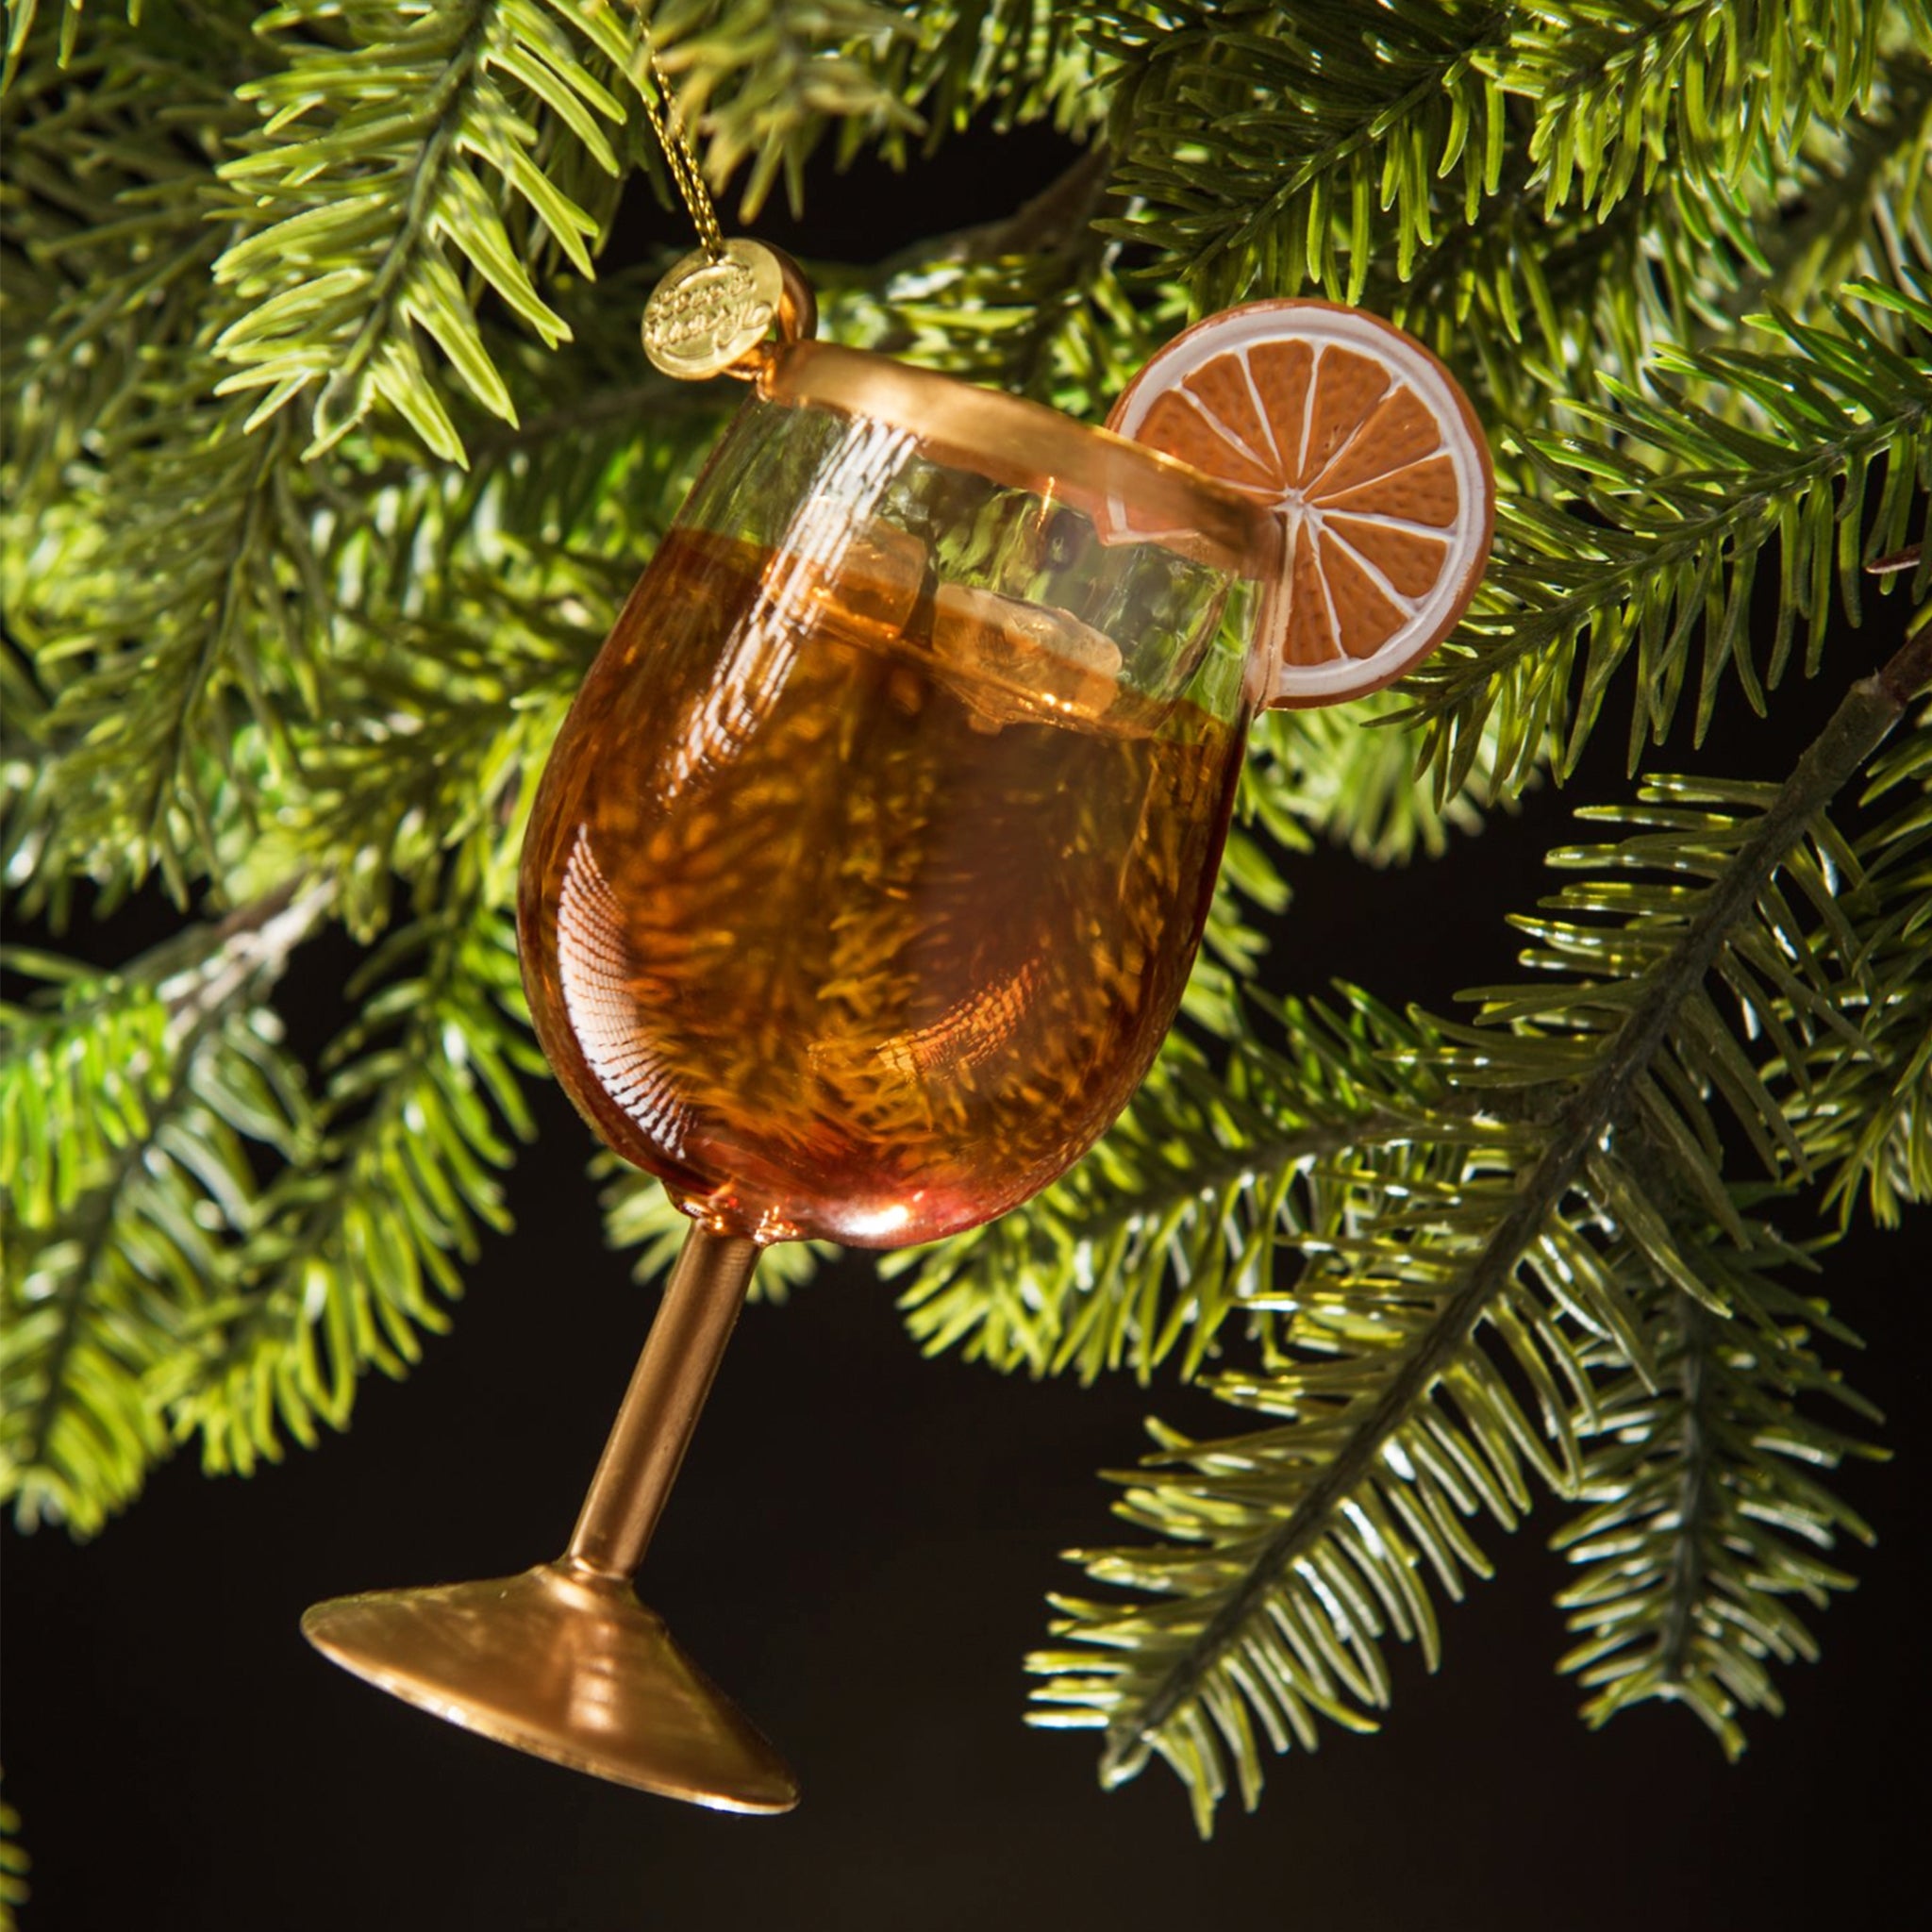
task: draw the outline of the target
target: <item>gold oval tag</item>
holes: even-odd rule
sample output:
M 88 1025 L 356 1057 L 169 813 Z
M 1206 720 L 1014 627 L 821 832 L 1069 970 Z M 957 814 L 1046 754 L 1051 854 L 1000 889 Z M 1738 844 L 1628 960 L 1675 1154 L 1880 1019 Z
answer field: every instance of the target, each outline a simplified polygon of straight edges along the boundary
M 785 282 L 779 259 L 772 250 L 750 239 L 734 238 L 724 242 L 722 258 L 714 260 L 701 249 L 680 259 L 652 291 L 642 318 L 642 342 L 650 361 L 662 373 L 680 379 L 701 379 L 724 373 L 763 339 L 778 313 Z

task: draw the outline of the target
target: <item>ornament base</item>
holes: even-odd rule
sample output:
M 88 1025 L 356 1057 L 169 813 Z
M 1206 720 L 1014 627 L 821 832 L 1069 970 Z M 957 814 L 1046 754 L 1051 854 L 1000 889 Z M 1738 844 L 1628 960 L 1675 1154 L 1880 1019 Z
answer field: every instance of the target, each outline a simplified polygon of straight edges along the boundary
M 627 1581 L 564 1560 L 501 1579 L 353 1595 L 316 1605 L 302 1619 L 303 1633 L 324 1654 L 365 1680 L 443 1719 L 530 1754 L 624 1785 L 720 1809 L 761 1813 L 788 1811 L 799 1799 L 796 1778 L 771 1746 L 675 1644 L 662 1620 L 639 1601 Z

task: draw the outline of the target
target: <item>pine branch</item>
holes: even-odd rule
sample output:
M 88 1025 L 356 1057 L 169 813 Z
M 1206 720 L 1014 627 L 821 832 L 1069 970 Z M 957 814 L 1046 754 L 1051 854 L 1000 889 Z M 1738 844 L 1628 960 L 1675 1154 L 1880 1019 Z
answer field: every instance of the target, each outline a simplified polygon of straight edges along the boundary
M 421 1355 L 420 1331 L 441 1332 L 448 1321 L 436 1297 L 456 1298 L 462 1283 L 455 1260 L 475 1255 L 480 1227 L 508 1227 L 497 1174 L 513 1158 L 504 1129 L 524 1140 L 534 1131 L 517 1080 L 538 1062 L 522 1031 L 513 942 L 502 911 L 502 881 L 475 874 L 444 891 L 442 909 L 389 937 L 349 990 L 367 996 L 360 1016 L 331 1050 L 319 1158 L 291 1165 L 274 1184 L 235 1290 L 206 1315 L 156 1390 L 177 1438 L 199 1436 L 206 1469 L 244 1474 L 282 1453 L 284 1435 L 311 1447 L 320 1423 L 345 1425 L 360 1371 L 371 1365 L 397 1377 Z
M 1787 668 L 1798 621 L 1809 626 L 1807 674 L 1815 671 L 1837 576 L 1840 596 L 1856 621 L 1859 560 L 1901 546 L 1911 513 L 1932 486 L 1932 300 L 1866 283 L 1852 292 L 1902 316 L 1913 336 L 1910 351 L 1895 350 L 1856 311 L 1837 310 L 1840 334 L 1779 318 L 1785 352 L 1768 357 L 1731 348 L 1659 356 L 1658 368 L 1707 384 L 1735 384 L 1756 396 L 1774 427 L 1770 433 L 1737 429 L 1659 381 L 1655 401 L 1617 388 L 1614 407 L 1589 408 L 1605 440 L 1536 440 L 1532 453 L 1581 507 L 1574 510 L 1507 496 L 1499 507 L 1499 562 L 1459 636 L 1412 679 L 1416 716 L 1429 723 L 1437 770 L 1453 789 L 1474 768 L 1492 712 L 1503 720 L 1494 758 L 1507 784 L 1529 771 L 1546 736 L 1559 742 L 1558 770 L 1574 769 L 1617 669 L 1635 646 L 1641 692 L 1633 722 L 1632 769 L 1646 737 L 1662 741 L 1702 642 L 1694 732 L 1701 739 L 1726 676 L 1735 674 L 1757 711 Z M 1777 539 L 1782 596 L 1777 628 L 1762 669 L 1750 653 L 1748 617 L 1759 555 Z M 1860 540 L 1868 483 L 1883 477 L 1874 529 Z
M 1426 1191 L 1407 1188 L 1338 1241 L 1310 1243 L 1311 1272 L 1292 1292 L 1288 1346 L 1335 1356 L 1336 1366 L 1222 1383 L 1233 1399 L 1294 1415 L 1292 1426 L 1225 1443 L 1174 1443 L 1162 1459 L 1185 1473 L 1142 1480 L 1124 1505 L 1129 1518 L 1183 1540 L 1183 1552 L 1113 1551 L 1087 1558 L 1096 1575 L 1174 1595 L 1158 1607 L 1065 1603 L 1058 1632 L 1083 1646 L 1035 1657 L 1051 1723 L 1107 1725 L 1103 1780 L 1120 1782 L 1159 1750 L 1190 1785 L 1204 1830 L 1225 1782 L 1224 1743 L 1253 1803 L 1260 1774 L 1248 1709 L 1283 1749 L 1289 1725 L 1309 1742 L 1308 1707 L 1359 1724 L 1328 1672 L 1370 1708 L 1385 1694 L 1371 1653 L 1384 1625 L 1434 1637 L 1409 1572 L 1425 1556 L 1447 1590 L 1484 1561 L 1454 1519 L 1482 1506 L 1507 1524 L 1519 1507 L 1524 1459 L 1554 1475 L 1476 1339 L 1491 1324 L 1535 1388 L 1575 1374 L 1574 1350 L 1546 1324 L 1523 1274 L 1649 1385 L 1657 1374 L 1626 1301 L 1563 1206 L 1579 1190 L 1665 1278 L 1687 1290 L 1697 1283 L 1670 1230 L 1642 1214 L 1612 1145 L 1642 1109 L 1670 1043 L 1721 957 L 1825 805 L 1857 773 L 1932 675 L 1932 626 L 1878 673 L 1856 684 L 1775 797 L 1747 824 L 1668 950 L 1629 983 L 1611 1031 L 1586 1030 L 1567 1054 L 1532 1040 L 1511 1045 L 1529 1084 L 1588 1065 L 1536 1137 L 1541 1149 L 1518 1180 L 1471 1168 Z M 1459 1431 L 1441 1408 L 1441 1391 L 1453 1389 L 1465 1423 Z M 1353 1646 L 1357 1669 L 1342 1670 L 1337 1646 Z M 1379 1179 L 1373 1160 L 1358 1160 L 1364 1181 Z M 1509 1034 L 1490 1032 L 1492 1059 Z
M 30 1897 L 31 1889 L 25 1875 L 31 1869 L 31 1860 L 20 1842 L 20 1816 L 10 1805 L 0 1800 L 0 1932 L 13 1932 L 16 1923 L 12 1909 Z
M 52 962 L 29 962 L 67 982 L 66 1008 L 55 1015 L 9 1011 L 8 1053 L 0 1067 L 0 1118 L 30 1129 L 2 1136 L 18 1217 L 8 1233 L 8 1336 L 0 1358 L 6 1398 L 0 1430 L 0 1496 L 12 1500 L 23 1525 L 53 1519 L 86 1536 L 134 1496 L 169 1440 L 153 1389 L 207 1309 L 243 1274 L 243 1253 L 264 1212 L 249 1148 L 297 1158 L 308 1130 L 304 1089 L 262 999 L 327 900 L 325 890 L 291 890 L 140 960 L 123 977 L 100 982 Z M 119 1092 L 119 1110 L 98 1115 L 93 1095 Z M 123 1066 L 113 1058 L 132 1046 L 138 1058 Z
M 524 108 L 555 117 L 607 174 L 619 165 L 604 127 L 624 120 L 623 107 L 588 64 L 569 27 L 620 69 L 633 57 L 634 40 L 610 8 L 482 0 L 431 12 L 372 1 L 344 14 L 336 0 L 294 0 L 265 17 L 262 28 L 290 49 L 285 69 L 240 91 L 267 117 L 253 150 L 221 169 L 244 235 L 225 248 L 214 274 L 247 311 L 223 330 L 215 349 L 234 369 L 217 392 L 258 394 L 250 429 L 308 395 L 312 458 L 334 447 L 381 404 L 396 410 L 439 458 L 460 464 L 464 447 L 417 347 L 417 328 L 433 341 L 469 393 L 491 413 L 514 421 L 510 393 L 484 346 L 458 266 L 484 284 L 549 347 L 567 340 L 567 325 L 539 293 L 505 223 L 518 204 L 586 277 L 598 224 L 535 167 L 540 130 Z M 349 31 L 344 46 L 327 39 L 340 19 Z
M 1124 68 L 1112 134 L 1123 154 L 1116 183 L 1144 209 L 1113 230 L 1159 251 L 1162 271 L 1183 278 L 1200 308 L 1216 308 L 1257 290 L 1289 294 L 1312 282 L 1337 299 L 1357 300 L 1380 239 L 1394 248 L 1401 279 L 1447 215 L 1434 181 L 1453 175 L 1466 223 L 1496 189 L 1505 132 L 1501 89 L 1478 68 L 1478 55 L 1505 47 L 1510 10 L 1487 4 L 1432 6 L 1384 0 L 1369 14 L 1311 0 L 1310 4 L 1224 9 L 1213 5 L 1185 5 L 1158 28 L 1133 11 L 1107 23 L 1100 43 Z M 1392 208 L 1394 220 L 1377 238 L 1377 216 Z
M 1877 1225 L 1896 1226 L 1906 1205 L 1932 1200 L 1932 985 L 1924 970 L 1927 935 L 1932 932 L 1932 718 L 1924 715 L 1877 762 L 1862 804 L 1890 806 L 1888 815 L 1858 843 L 1853 858 L 1857 883 L 1844 900 L 1845 919 L 1857 936 L 1857 963 L 1865 993 L 1853 1016 L 1860 1022 L 1854 1042 L 1824 1035 L 1792 1043 L 1768 1071 L 1780 1084 L 1785 1111 L 1813 1173 L 1830 1175 L 1824 1200 L 1847 1225 L 1861 1200 Z
M 1877 1415 L 1824 1369 L 1808 1344 L 1813 1326 L 1851 1341 L 1821 1303 L 1802 1301 L 1768 1271 L 1804 1258 L 1754 1221 L 1744 1247 L 1723 1236 L 1683 1242 L 1695 1269 L 1737 1313 L 1728 1321 L 1662 1279 L 1644 1297 L 1646 1338 L 1657 1378 L 1649 1384 L 1609 1356 L 1598 1402 L 1599 1442 L 1586 1462 L 1580 1495 L 1591 1507 L 1553 1540 L 1584 1573 L 1558 1599 L 1582 1641 L 1561 1661 L 1593 1693 L 1583 1712 L 1593 1727 L 1648 1699 L 1681 1703 L 1696 1713 L 1733 1759 L 1744 1749 L 1740 1707 L 1779 1714 L 1783 1704 L 1765 1664 L 1815 1658 L 1817 1645 L 1789 1601 L 1797 1597 L 1819 1607 L 1853 1580 L 1820 1556 L 1841 1531 L 1869 1543 L 1871 1530 L 1810 1473 L 1874 1451 L 1798 1409 L 1804 1398 L 1829 1397 L 1870 1421 Z
M 1331 1158 L 1347 1148 L 1387 1147 L 1395 1165 L 1385 1180 L 1395 1191 L 1429 1188 L 1458 1169 L 1466 1152 L 1506 1147 L 1507 1132 L 1470 1121 L 1436 1079 L 1396 1072 L 1393 1063 L 1419 1064 L 1432 1040 L 1357 992 L 1355 1017 L 1292 1002 L 1283 1012 L 1286 1049 L 1274 1052 L 1243 1034 L 1233 1038 L 1224 1077 L 1174 1041 L 1117 1124 L 1082 1163 L 1021 1213 L 880 1266 L 887 1277 L 916 1265 L 918 1273 L 901 1299 L 910 1331 L 929 1354 L 958 1346 L 969 1357 L 1041 1374 L 1076 1371 L 1083 1380 L 1129 1365 L 1143 1382 L 1178 1348 L 1184 1375 L 1200 1370 L 1230 1314 L 1267 1315 L 1277 1252 L 1300 1241 L 1339 1240 L 1354 1225 L 1354 1197 L 1332 1172 Z

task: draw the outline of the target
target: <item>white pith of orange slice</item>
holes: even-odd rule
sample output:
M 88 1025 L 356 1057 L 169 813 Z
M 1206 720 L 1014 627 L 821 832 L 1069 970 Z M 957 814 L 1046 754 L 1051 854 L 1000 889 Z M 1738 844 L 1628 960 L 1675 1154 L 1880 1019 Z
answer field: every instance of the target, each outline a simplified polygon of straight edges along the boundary
M 1493 475 L 1484 435 L 1465 394 L 1437 358 L 1404 331 L 1364 311 L 1308 298 L 1256 302 L 1206 318 L 1174 340 L 1148 361 L 1112 408 L 1107 427 L 1175 458 L 1276 509 L 1286 525 L 1283 575 L 1263 615 L 1261 704 L 1291 708 L 1336 704 L 1383 687 L 1404 675 L 1455 627 L 1487 564 L 1493 525 Z

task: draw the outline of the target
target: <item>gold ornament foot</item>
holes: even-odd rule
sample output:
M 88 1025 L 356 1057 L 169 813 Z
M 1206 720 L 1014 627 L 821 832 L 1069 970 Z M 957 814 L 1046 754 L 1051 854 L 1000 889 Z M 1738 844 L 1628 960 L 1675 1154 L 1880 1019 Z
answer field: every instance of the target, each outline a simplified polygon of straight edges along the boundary
M 627 1581 L 565 1560 L 502 1579 L 353 1595 L 316 1605 L 303 1617 L 302 1631 L 323 1654 L 371 1683 L 447 1721 L 568 1767 L 634 1788 L 724 1810 L 767 1813 L 790 1810 L 800 1795 L 794 1775 L 769 1743 L 674 1641 L 660 1618 L 639 1601 Z

